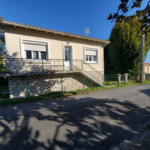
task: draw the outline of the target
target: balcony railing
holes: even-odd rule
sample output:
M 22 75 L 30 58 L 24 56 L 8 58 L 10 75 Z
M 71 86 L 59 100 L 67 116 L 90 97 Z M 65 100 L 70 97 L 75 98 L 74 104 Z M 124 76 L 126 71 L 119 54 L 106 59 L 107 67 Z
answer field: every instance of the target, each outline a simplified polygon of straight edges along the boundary
M 64 59 L 32 59 L 14 58 L 9 58 L 4 62 L 6 63 L 2 64 L 2 60 L 0 60 L 1 64 L 0 65 L 0 73 L 7 73 L 12 74 L 19 73 L 23 74 L 34 73 L 47 73 L 64 72 L 68 72 L 72 71 L 77 72 L 82 72 L 89 76 L 98 82 L 101 83 L 103 79 L 103 75 L 90 65 L 83 60 L 74 59 L 69 61 L 65 61 Z

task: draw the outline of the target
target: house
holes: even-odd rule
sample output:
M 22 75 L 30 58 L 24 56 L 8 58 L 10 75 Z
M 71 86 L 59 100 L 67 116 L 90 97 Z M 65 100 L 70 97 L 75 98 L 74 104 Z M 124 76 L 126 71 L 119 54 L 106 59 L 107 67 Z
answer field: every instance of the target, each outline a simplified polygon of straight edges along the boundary
M 150 73 L 150 63 L 144 63 L 144 67 L 145 73 Z
M 85 88 L 90 87 L 91 84 L 103 85 L 104 65 L 104 47 L 111 42 L 108 41 L 79 35 L 67 33 L 25 24 L 21 24 L 13 22 L 2 20 L 1 25 L 5 31 L 5 42 L 7 53 L 7 72 L 0 75 L 3 76 L 8 76 L 9 82 L 9 88 L 10 98 L 31 95 L 36 95 L 51 91 L 69 91 L 79 89 L 83 87 L 79 79 L 85 78 Z M 26 90 L 29 85 L 30 92 Z

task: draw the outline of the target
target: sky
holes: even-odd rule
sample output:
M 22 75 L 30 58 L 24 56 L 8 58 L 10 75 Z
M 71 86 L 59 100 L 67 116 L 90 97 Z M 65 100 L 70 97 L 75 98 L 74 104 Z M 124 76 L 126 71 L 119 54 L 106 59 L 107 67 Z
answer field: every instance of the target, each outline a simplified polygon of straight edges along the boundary
M 5 21 L 12 21 L 20 23 L 42 27 L 60 31 L 65 32 L 73 33 L 74 34 L 85 35 L 85 28 L 89 28 L 91 33 L 87 36 L 106 40 L 104 39 L 109 39 L 110 34 L 112 29 L 114 25 L 115 24 L 110 22 L 112 21 L 107 20 L 107 15 L 108 17 L 110 13 L 115 13 L 119 4 L 120 4 L 120 0 L 41 0 L 3 0 L 5 1 L 1 1 L 0 16 L 3 16 Z M 149 62 L 150 64 L 150 52 L 149 50 L 147 58 L 145 62 Z M 140 8 L 144 8 L 144 6 L 146 6 L 148 0 L 143 0 L 142 7 Z M 136 10 L 134 9 L 127 14 L 128 15 L 134 14 Z

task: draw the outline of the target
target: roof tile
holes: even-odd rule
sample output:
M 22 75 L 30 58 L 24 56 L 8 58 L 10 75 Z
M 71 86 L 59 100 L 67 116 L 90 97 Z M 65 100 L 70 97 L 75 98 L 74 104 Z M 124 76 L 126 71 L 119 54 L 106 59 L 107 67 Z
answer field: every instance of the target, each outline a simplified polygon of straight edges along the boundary
M 76 37 L 81 37 L 86 39 L 90 39 L 88 40 L 92 39 L 96 41 L 98 41 L 102 42 L 102 41 L 106 43 L 110 43 L 110 42 L 106 40 L 96 39 L 98 38 L 88 37 L 84 36 L 75 34 L 64 32 L 59 31 L 50 29 L 47 28 L 47 29 L 41 27 L 35 26 L 24 24 L 25 26 L 29 26 L 30 27 L 42 29 L 51 31 L 59 33 L 65 35 L 63 34 L 72 35 Z M 12 22 L 8 21 L 3 20 L 3 23 L 10 23 Z M 11 23 L 16 24 L 23 25 L 23 23 L 17 23 L 13 22 Z

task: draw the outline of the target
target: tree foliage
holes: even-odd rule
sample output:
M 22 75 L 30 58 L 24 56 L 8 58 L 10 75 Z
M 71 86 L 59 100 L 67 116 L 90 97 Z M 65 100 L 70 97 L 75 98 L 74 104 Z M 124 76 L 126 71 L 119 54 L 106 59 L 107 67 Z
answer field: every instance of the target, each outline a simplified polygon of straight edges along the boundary
M 6 56 L 6 52 L 4 43 L 0 40 L 0 58 L 5 58 Z M 0 28 L 0 36 L 3 35 L 4 35 L 4 31 L 3 28 Z M 0 17 L 0 23 L 3 19 L 3 17 Z
M 136 17 L 140 17 L 139 22 L 143 23 L 142 24 L 141 29 L 145 29 L 145 32 L 149 31 L 150 25 L 150 0 L 147 0 L 147 5 L 146 6 L 144 9 L 140 10 L 136 10 L 135 14 L 131 16 L 126 16 L 125 14 L 131 10 L 131 9 L 136 8 L 136 9 L 141 7 L 143 1 L 146 1 L 146 0 L 121 0 L 121 1 L 120 5 L 119 5 L 116 13 L 112 14 L 111 13 L 108 17 L 108 20 L 112 20 L 113 23 L 113 21 L 117 22 L 121 22 L 126 21 L 130 18 L 130 19 L 134 19 Z
M 109 39 L 111 43 L 106 47 L 108 50 L 108 54 L 109 55 L 105 56 L 106 61 L 109 57 L 108 63 L 110 64 L 105 66 L 107 67 L 105 70 L 108 70 L 108 67 L 109 66 L 111 70 L 109 70 L 109 73 L 127 73 L 131 71 L 132 70 L 134 70 L 134 72 L 139 72 L 140 66 L 139 66 L 141 47 L 141 25 L 138 21 L 138 18 L 133 19 L 135 20 L 128 20 L 128 22 L 116 23 L 116 24 L 113 28 Z M 150 47 L 150 35 L 149 31 L 146 35 L 145 46 L 145 58 Z

